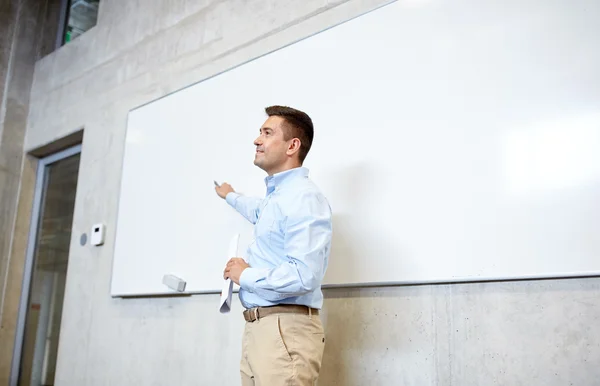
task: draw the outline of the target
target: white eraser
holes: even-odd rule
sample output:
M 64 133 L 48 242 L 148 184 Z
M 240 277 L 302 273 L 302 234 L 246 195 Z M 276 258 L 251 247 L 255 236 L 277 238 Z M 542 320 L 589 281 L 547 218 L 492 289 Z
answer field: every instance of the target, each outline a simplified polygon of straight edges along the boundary
M 172 289 L 179 292 L 183 292 L 185 290 L 186 282 L 180 278 L 177 277 L 173 275 L 168 274 L 163 276 L 163 284 Z

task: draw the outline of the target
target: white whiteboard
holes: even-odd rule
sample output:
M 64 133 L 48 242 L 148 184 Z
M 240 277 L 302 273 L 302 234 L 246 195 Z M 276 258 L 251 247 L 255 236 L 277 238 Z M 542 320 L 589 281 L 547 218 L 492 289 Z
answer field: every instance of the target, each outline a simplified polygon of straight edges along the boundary
M 241 255 L 252 238 L 252 226 L 214 194 L 213 180 L 227 181 L 244 194 L 265 196 L 264 174 L 253 165 L 254 140 L 265 117 L 263 107 L 273 104 L 289 105 L 307 111 L 315 123 L 315 142 L 305 165 L 330 201 L 334 214 L 334 240 L 325 285 L 360 285 L 378 283 L 414 283 L 587 275 L 600 274 L 600 2 L 592 0 L 459 1 L 398 1 L 132 111 L 129 115 L 118 218 L 111 294 L 117 296 L 171 293 L 161 282 L 163 274 L 173 274 L 187 280 L 187 293 L 219 292 L 229 241 L 234 233 L 241 232 Z

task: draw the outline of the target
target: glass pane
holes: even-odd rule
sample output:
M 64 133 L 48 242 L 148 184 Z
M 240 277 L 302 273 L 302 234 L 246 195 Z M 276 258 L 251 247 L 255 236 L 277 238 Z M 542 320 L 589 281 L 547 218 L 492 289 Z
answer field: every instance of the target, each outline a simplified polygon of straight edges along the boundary
M 41 212 L 39 220 L 29 301 L 26 320 L 20 370 L 19 385 L 54 385 L 54 378 L 59 335 L 69 254 L 69 250 L 80 155 L 78 154 L 54 163 L 45 168 L 45 187 L 42 195 Z
M 97 21 L 99 2 L 99 0 L 69 0 L 68 21 L 65 33 L 65 43 L 74 39 L 96 25 Z

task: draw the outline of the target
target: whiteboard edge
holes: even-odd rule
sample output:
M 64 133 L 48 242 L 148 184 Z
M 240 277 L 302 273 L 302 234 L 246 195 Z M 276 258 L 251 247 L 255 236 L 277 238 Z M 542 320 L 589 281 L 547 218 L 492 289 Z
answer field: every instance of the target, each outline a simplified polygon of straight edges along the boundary
M 329 289 L 356 289 L 378 287 L 420 286 L 425 285 L 471 284 L 499 282 L 532 281 L 578 279 L 592 278 L 600 276 L 600 271 L 592 271 L 588 272 L 577 272 L 562 274 L 533 275 L 529 275 L 502 277 L 468 277 L 448 279 L 417 281 L 368 282 L 339 284 L 325 284 L 320 287 L 324 290 Z M 202 290 L 177 293 L 168 291 L 140 293 L 130 293 L 110 294 L 114 298 L 124 298 L 122 299 L 145 297 L 178 296 L 187 296 L 200 295 L 219 294 L 222 290 L 217 289 L 213 290 Z M 239 292 L 238 288 L 232 292 Z
M 117 247 L 117 243 L 119 240 L 119 235 L 118 231 L 121 213 L 121 199 L 123 195 L 123 183 L 125 171 L 125 162 L 127 150 L 127 138 L 129 130 L 130 117 L 131 111 L 129 111 L 126 116 L 125 123 L 125 128 L 123 138 L 124 143 L 121 161 L 121 174 L 119 179 L 117 191 L 118 191 L 118 195 L 116 205 L 116 214 L 114 224 L 114 233 L 112 249 L 111 275 L 110 282 L 110 288 L 111 296 L 115 297 L 115 280 L 114 280 L 116 269 L 115 267 L 117 262 L 116 255 Z

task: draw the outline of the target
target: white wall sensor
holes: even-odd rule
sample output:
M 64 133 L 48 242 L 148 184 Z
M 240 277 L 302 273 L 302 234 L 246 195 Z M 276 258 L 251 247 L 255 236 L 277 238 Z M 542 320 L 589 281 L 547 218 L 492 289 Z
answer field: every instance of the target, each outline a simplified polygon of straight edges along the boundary
M 179 292 L 183 292 L 185 290 L 186 282 L 180 278 L 177 277 L 173 275 L 168 274 L 163 276 L 163 284 L 172 289 Z
M 104 243 L 105 235 L 105 225 L 103 224 L 94 224 L 91 231 L 90 241 L 92 245 L 97 246 L 101 245 Z

